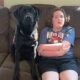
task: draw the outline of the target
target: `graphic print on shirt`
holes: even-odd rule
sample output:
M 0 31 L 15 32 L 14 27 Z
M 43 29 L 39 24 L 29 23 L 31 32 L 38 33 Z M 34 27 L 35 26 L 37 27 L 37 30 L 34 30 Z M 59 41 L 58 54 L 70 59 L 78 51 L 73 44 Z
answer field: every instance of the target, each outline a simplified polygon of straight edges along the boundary
M 64 35 L 64 33 L 60 32 L 47 32 L 47 42 L 52 44 L 57 43 L 61 43 L 63 39 Z

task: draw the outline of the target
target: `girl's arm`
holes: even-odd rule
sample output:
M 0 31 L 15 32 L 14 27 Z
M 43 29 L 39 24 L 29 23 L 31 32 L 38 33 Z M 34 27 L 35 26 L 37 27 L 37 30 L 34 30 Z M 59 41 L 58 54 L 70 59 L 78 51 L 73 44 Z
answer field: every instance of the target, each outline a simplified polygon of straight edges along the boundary
M 39 57 L 40 56 L 49 56 L 47 57 L 52 56 L 60 56 L 64 55 L 67 51 L 69 51 L 71 44 L 70 42 L 66 41 L 62 41 L 62 43 L 52 44 L 41 44 L 39 45 L 37 50 L 38 50 Z

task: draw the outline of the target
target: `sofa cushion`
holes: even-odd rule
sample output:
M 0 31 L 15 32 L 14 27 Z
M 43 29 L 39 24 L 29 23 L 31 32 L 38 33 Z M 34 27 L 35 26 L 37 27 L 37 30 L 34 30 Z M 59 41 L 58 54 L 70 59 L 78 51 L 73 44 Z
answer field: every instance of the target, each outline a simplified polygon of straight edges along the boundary
M 1 7 L 0 5 L 0 52 L 2 52 L 7 53 L 9 49 L 9 24 L 10 26 L 9 21 L 9 9 L 5 7 Z
M 45 28 L 45 25 L 52 23 L 50 22 L 51 20 L 53 9 L 57 6 L 53 5 L 48 5 L 44 4 L 46 5 L 40 4 L 32 4 L 41 10 L 41 14 L 40 19 L 38 25 L 39 27 L 38 28 L 39 34 L 40 32 L 41 31 L 44 26 Z M 18 4 L 20 5 L 15 5 L 11 6 L 10 11 L 10 30 L 9 28 L 10 35 L 9 39 L 10 41 L 10 45 L 11 47 L 12 40 L 14 35 L 15 29 L 18 23 L 17 19 L 15 18 L 13 14 L 16 9 L 23 5 L 26 5 L 24 4 Z
M 49 24 L 50 21 L 50 24 L 51 24 L 50 20 L 51 22 L 52 14 L 52 13 L 54 9 L 56 6 L 54 5 L 40 4 L 32 4 L 41 10 L 41 14 L 39 22 L 39 26 L 38 24 L 39 28 L 38 26 L 39 33 L 44 26 L 45 28 L 45 25 Z M 10 12 L 12 13 L 18 8 L 23 5 L 26 5 L 24 4 L 18 4 L 20 5 L 15 5 L 10 8 Z M 13 23 L 11 21 L 11 27 L 15 27 L 16 26 L 13 26 L 14 21 L 16 23 L 14 18 Z M 16 28 L 12 28 L 14 29 Z
M 1 66 L 0 71 L 0 79 L 2 78 L 2 80 L 6 80 L 6 78 L 3 78 L 9 76 L 9 79 L 7 80 L 13 80 L 11 78 L 13 77 L 14 71 L 14 66 L 15 66 L 13 61 L 12 60 L 11 55 L 8 55 L 4 62 Z M 26 60 L 22 61 L 20 63 L 20 80 L 22 80 L 26 79 L 27 80 L 28 80 L 29 77 L 29 80 L 32 80 L 31 76 L 31 72 L 29 71 L 31 71 L 30 66 Z M 37 64 L 36 66 L 36 71 L 38 78 L 40 78 L 37 68 Z M 1 77 L 3 74 L 4 76 L 5 77 Z M 24 78 L 24 79 L 23 79 L 23 78 Z
M 0 53 L 3 53 L 8 54 L 9 46 L 9 40 L 7 32 L 4 36 L 4 34 L 0 34 Z
M 74 51 L 74 56 L 78 58 L 80 58 L 80 39 L 75 39 Z
M 80 58 L 77 58 L 79 66 L 80 68 Z
M 7 56 L 7 54 L 5 53 L 0 53 L 0 68 Z
M 43 28 L 52 24 L 52 20 L 51 22 L 52 18 L 52 15 L 53 11 L 56 6 L 54 5 L 41 4 L 34 4 L 34 6 L 38 7 L 41 11 L 42 13 L 40 17 L 39 23 L 38 26 L 39 26 L 38 28 L 39 34 Z
M 80 38 L 80 6 L 62 6 L 62 7 L 66 12 L 69 18 L 70 15 L 70 22 L 69 22 L 71 26 L 73 26 L 75 29 L 76 34 L 76 38 Z
M 12 69 L 8 68 L 0 68 L 0 80 L 13 80 L 13 76 L 14 72 Z M 24 72 L 20 72 L 20 80 L 32 80 L 31 75 L 30 73 Z
M 9 68 L 14 70 L 14 61 L 13 63 L 12 58 L 10 54 L 9 54 L 7 58 L 6 58 L 4 62 L 4 63 L 0 66 L 4 68 Z M 21 61 L 20 64 L 20 71 L 22 72 L 26 72 L 30 73 L 30 66 L 27 61 L 23 60 L 25 61 Z

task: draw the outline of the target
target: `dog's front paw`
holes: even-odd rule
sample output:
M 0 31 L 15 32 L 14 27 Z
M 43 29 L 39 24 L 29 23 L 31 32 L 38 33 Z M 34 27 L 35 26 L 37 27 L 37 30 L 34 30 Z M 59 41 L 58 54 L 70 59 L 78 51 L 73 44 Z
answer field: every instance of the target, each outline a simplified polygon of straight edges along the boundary
M 38 80 L 37 76 L 35 76 L 34 75 L 33 80 Z
M 14 76 L 13 80 L 19 80 L 19 77 L 15 76 Z

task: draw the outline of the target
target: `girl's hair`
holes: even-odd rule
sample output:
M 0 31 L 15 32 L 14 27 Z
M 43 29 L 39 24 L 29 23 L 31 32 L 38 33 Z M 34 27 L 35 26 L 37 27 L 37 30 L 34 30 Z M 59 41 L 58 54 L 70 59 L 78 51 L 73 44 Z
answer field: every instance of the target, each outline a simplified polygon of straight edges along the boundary
M 52 23 L 51 23 L 54 12 L 59 11 L 63 12 L 65 20 L 64 26 L 68 26 L 69 24 L 70 18 L 69 14 L 68 17 L 64 9 L 62 8 L 56 7 L 55 9 L 54 7 L 52 14 L 51 13 L 51 18 L 47 20 L 46 24 L 44 25 L 47 26 L 51 26 L 52 28 Z
M 62 8 L 57 7 L 55 8 L 54 8 L 53 12 L 53 16 L 56 11 L 60 11 L 63 12 L 65 20 L 64 26 L 70 25 L 69 24 L 70 16 L 67 16 L 67 15 L 64 9 Z
M 55 9 L 54 7 L 53 14 L 57 11 L 59 11 L 63 12 L 65 19 L 66 17 L 66 11 L 65 13 L 64 9 L 56 7 Z

